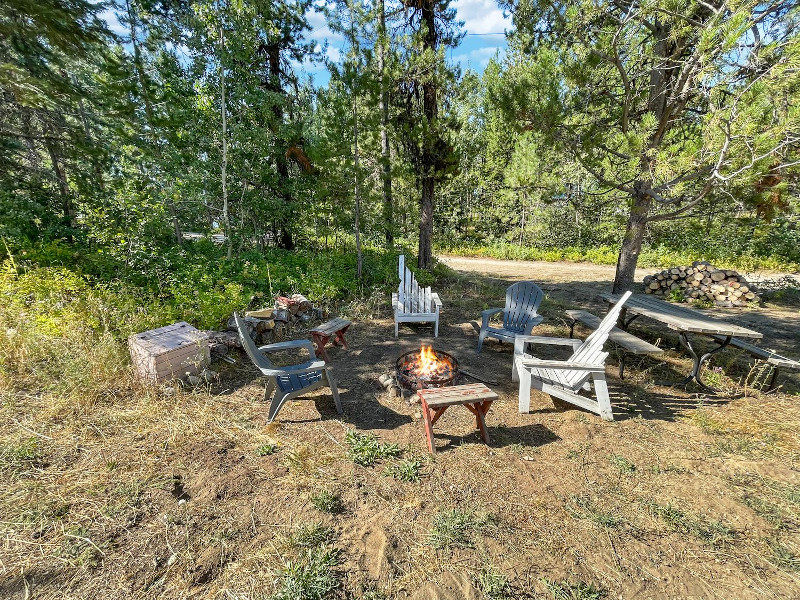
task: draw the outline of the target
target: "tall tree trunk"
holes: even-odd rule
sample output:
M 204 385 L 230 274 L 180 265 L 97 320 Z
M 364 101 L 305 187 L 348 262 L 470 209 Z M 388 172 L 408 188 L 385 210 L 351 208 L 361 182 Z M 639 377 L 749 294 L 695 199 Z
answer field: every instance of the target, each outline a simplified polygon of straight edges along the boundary
M 357 255 L 357 277 L 360 281 L 362 277 L 362 269 L 363 261 L 360 236 L 360 194 L 359 171 L 358 123 L 356 95 L 353 93 L 353 133 L 354 155 L 355 213 L 355 235 Z
M 618 259 L 612 293 L 622 293 L 629 290 L 634 283 L 635 271 L 647 226 L 647 216 L 651 209 L 653 200 L 650 196 L 643 194 L 639 191 L 641 184 L 637 182 L 634 186 L 635 194 L 633 199 L 624 237 Z
M 436 143 L 435 122 L 438 114 L 437 93 L 437 85 L 432 75 L 428 74 L 422 85 L 423 91 L 423 111 L 428 127 L 423 143 L 422 158 L 420 220 L 418 259 L 418 267 L 428 269 L 432 264 L 433 213 L 434 203 L 436 154 L 435 149 Z M 427 29 L 423 41 L 424 51 L 435 52 L 437 45 L 437 32 L 435 20 L 436 0 L 423 0 L 422 21 Z
M 289 190 L 289 172 L 287 156 L 288 142 L 282 135 L 281 128 L 284 118 L 283 104 L 282 99 L 287 95 L 280 82 L 280 46 L 276 43 L 264 47 L 266 54 L 269 71 L 268 79 L 265 83 L 266 88 L 281 99 L 272 100 L 273 123 L 271 128 L 275 141 L 275 153 L 276 167 L 280 180 L 280 193 L 285 205 L 278 223 L 279 229 L 278 244 L 281 248 L 290 250 L 294 249 L 294 242 L 291 230 L 291 225 L 293 214 L 293 199 Z
M 163 158 L 156 130 L 155 115 L 145 72 L 138 39 L 137 26 L 137 19 L 129 0 L 126 0 L 126 7 L 130 30 L 132 47 L 134 52 L 134 64 L 145 107 L 145 113 L 152 145 L 157 160 L 161 161 Z M 164 195 L 173 226 L 176 243 L 179 247 L 182 243 L 182 232 L 176 208 L 173 199 L 168 193 Z
M 65 220 L 69 223 L 70 227 L 76 227 L 75 214 L 70 195 L 68 182 L 66 172 L 60 158 L 58 145 L 55 140 L 56 136 L 56 129 L 51 125 L 47 125 L 43 130 L 44 133 L 43 138 L 51 162 L 51 166 L 59 187 L 59 193 L 62 205 L 62 213 Z
M 378 59 L 378 66 L 380 82 L 379 99 L 379 108 L 381 116 L 380 132 L 381 136 L 381 156 L 383 195 L 383 219 L 386 247 L 391 248 L 394 243 L 394 235 L 391 161 L 388 128 L 389 116 L 388 89 L 386 78 L 386 62 L 387 42 L 385 16 L 385 0 L 379 0 L 379 19 L 378 42 L 379 46 Z
M 228 199 L 227 186 L 227 116 L 225 77 L 224 66 L 222 62 L 222 58 L 224 51 L 224 30 L 221 24 L 220 29 L 220 75 L 221 97 L 222 135 L 222 158 L 221 173 L 223 204 L 223 218 L 225 229 L 225 234 L 227 241 L 227 257 L 229 261 L 232 257 L 232 241 Z

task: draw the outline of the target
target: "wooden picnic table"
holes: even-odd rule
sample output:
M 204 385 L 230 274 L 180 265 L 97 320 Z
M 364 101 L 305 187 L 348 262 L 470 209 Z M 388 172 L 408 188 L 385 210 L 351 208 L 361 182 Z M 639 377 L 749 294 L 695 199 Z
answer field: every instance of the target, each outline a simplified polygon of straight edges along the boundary
M 733 338 L 759 339 L 763 337 L 761 333 L 733 324 L 713 318 L 695 310 L 666 302 L 648 295 L 635 294 L 628 299 L 620 316 L 620 327 L 626 331 L 632 322 L 641 315 L 664 324 L 678 333 L 680 344 L 684 346 L 694 360 L 691 374 L 675 385 L 684 385 L 693 380 L 703 388 L 709 391 L 716 391 L 701 381 L 700 374 L 703 365 L 713 355 L 729 345 Z M 705 354 L 699 355 L 695 350 L 690 336 L 703 335 L 715 341 L 718 345 Z M 602 298 L 611 304 L 616 303 L 621 296 L 617 294 L 601 294 Z

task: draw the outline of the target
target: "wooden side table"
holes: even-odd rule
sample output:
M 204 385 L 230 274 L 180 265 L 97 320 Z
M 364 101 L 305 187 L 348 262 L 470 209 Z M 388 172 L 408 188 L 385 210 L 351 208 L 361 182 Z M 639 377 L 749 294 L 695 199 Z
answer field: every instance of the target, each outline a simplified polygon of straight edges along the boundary
M 434 454 L 436 452 L 434 440 L 433 425 L 450 406 L 463 405 L 475 415 L 476 421 L 476 428 L 480 430 L 483 441 L 488 444 L 490 441 L 489 436 L 485 423 L 485 417 L 488 412 L 493 401 L 498 398 L 497 394 L 483 384 L 463 385 L 419 390 L 418 395 L 421 401 L 425 430 L 429 451 Z
M 334 345 L 341 344 L 346 350 L 348 347 L 344 335 L 352 323 L 351 321 L 341 318 L 335 318 L 311 330 L 311 335 L 316 347 L 317 355 L 325 360 L 326 363 L 330 361 L 324 348 L 332 336 Z

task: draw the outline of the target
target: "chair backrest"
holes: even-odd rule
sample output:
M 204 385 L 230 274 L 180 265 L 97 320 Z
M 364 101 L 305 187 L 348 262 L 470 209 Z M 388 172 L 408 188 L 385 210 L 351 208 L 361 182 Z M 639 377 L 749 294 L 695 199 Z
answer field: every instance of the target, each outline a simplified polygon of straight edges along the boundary
M 632 293 L 628 290 L 611 309 L 603 319 L 596 330 L 579 346 L 568 361 L 594 365 L 604 365 L 609 353 L 603 351 L 603 347 L 618 319 L 624 304 Z M 566 388 L 576 391 L 581 388 L 592 374 L 588 372 L 579 370 L 552 370 L 548 375 L 555 382 Z
M 399 266 L 398 270 L 400 281 L 398 288 L 398 300 L 403 307 L 403 313 L 429 313 L 434 312 L 430 287 L 420 288 L 413 274 L 405 265 L 405 260 L 404 255 L 399 255 Z
M 234 318 L 236 322 L 240 340 L 244 349 L 251 360 L 259 369 L 274 369 L 272 364 L 263 353 L 258 350 L 254 342 L 250 336 L 246 325 L 238 313 L 234 312 Z
M 532 281 L 523 281 L 514 284 L 507 288 L 505 308 L 503 315 L 503 328 L 511 331 L 524 333 L 527 325 L 530 320 L 538 315 L 538 310 L 543 298 L 543 291 Z

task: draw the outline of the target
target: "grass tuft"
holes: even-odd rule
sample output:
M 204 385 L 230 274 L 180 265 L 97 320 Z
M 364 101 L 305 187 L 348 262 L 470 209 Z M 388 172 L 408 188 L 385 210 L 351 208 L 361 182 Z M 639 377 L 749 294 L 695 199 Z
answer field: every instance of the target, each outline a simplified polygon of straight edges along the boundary
M 429 534 L 429 543 L 436 548 L 468 548 L 473 546 L 475 534 L 484 531 L 497 522 L 497 518 L 489 513 L 478 513 L 470 511 L 463 511 L 456 509 L 439 511 L 434 517 L 433 526 Z
M 278 449 L 277 444 L 271 443 L 266 443 L 261 445 L 256 448 L 255 452 L 257 456 L 267 456 L 275 453 Z
M 332 529 L 322 523 L 318 523 L 305 524 L 298 526 L 289 539 L 289 545 L 295 548 L 313 548 L 330 543 L 334 538 L 334 533 Z
M 334 514 L 341 514 L 344 510 L 344 504 L 340 495 L 334 493 L 327 490 L 323 490 L 311 496 L 311 503 L 318 511 Z
M 630 461 L 624 457 L 619 455 L 613 454 L 609 459 L 612 465 L 614 465 L 621 473 L 626 475 L 630 475 L 634 474 L 637 469 L 635 465 Z
M 652 502 L 648 505 L 651 513 L 657 516 L 672 530 L 682 534 L 689 534 L 712 546 L 718 546 L 727 544 L 733 541 L 737 533 L 720 520 L 710 520 L 702 515 L 697 515 L 685 512 L 670 504 L 665 506 Z
M 418 482 L 421 476 L 422 462 L 418 459 L 410 458 L 395 462 L 387 467 L 385 471 L 385 475 L 394 477 L 396 479 L 405 482 Z
M 354 463 L 363 466 L 372 466 L 377 460 L 399 456 L 402 452 L 397 444 L 385 443 L 381 442 L 375 434 L 366 434 L 353 431 L 348 431 L 345 437 L 345 443 L 349 446 L 348 456 Z
M 479 572 L 476 578 L 476 583 L 478 588 L 488 600 L 512 600 L 513 596 L 512 590 L 507 578 L 493 566 L 487 566 Z
M 572 518 L 579 519 L 588 520 L 602 527 L 613 529 L 624 525 L 624 520 L 610 512 L 606 512 L 597 507 L 595 503 L 589 497 L 583 496 L 571 496 L 569 500 L 565 503 L 565 510 Z
M 324 600 L 341 585 L 340 579 L 334 568 L 340 563 L 339 552 L 336 548 L 323 547 L 307 548 L 297 559 L 286 561 L 276 574 L 279 580 L 277 592 L 272 596 L 272 600 Z
M 542 584 L 554 600 L 600 600 L 606 597 L 607 593 L 604 589 L 594 586 L 594 584 L 587 584 L 583 582 L 554 582 L 543 578 Z

